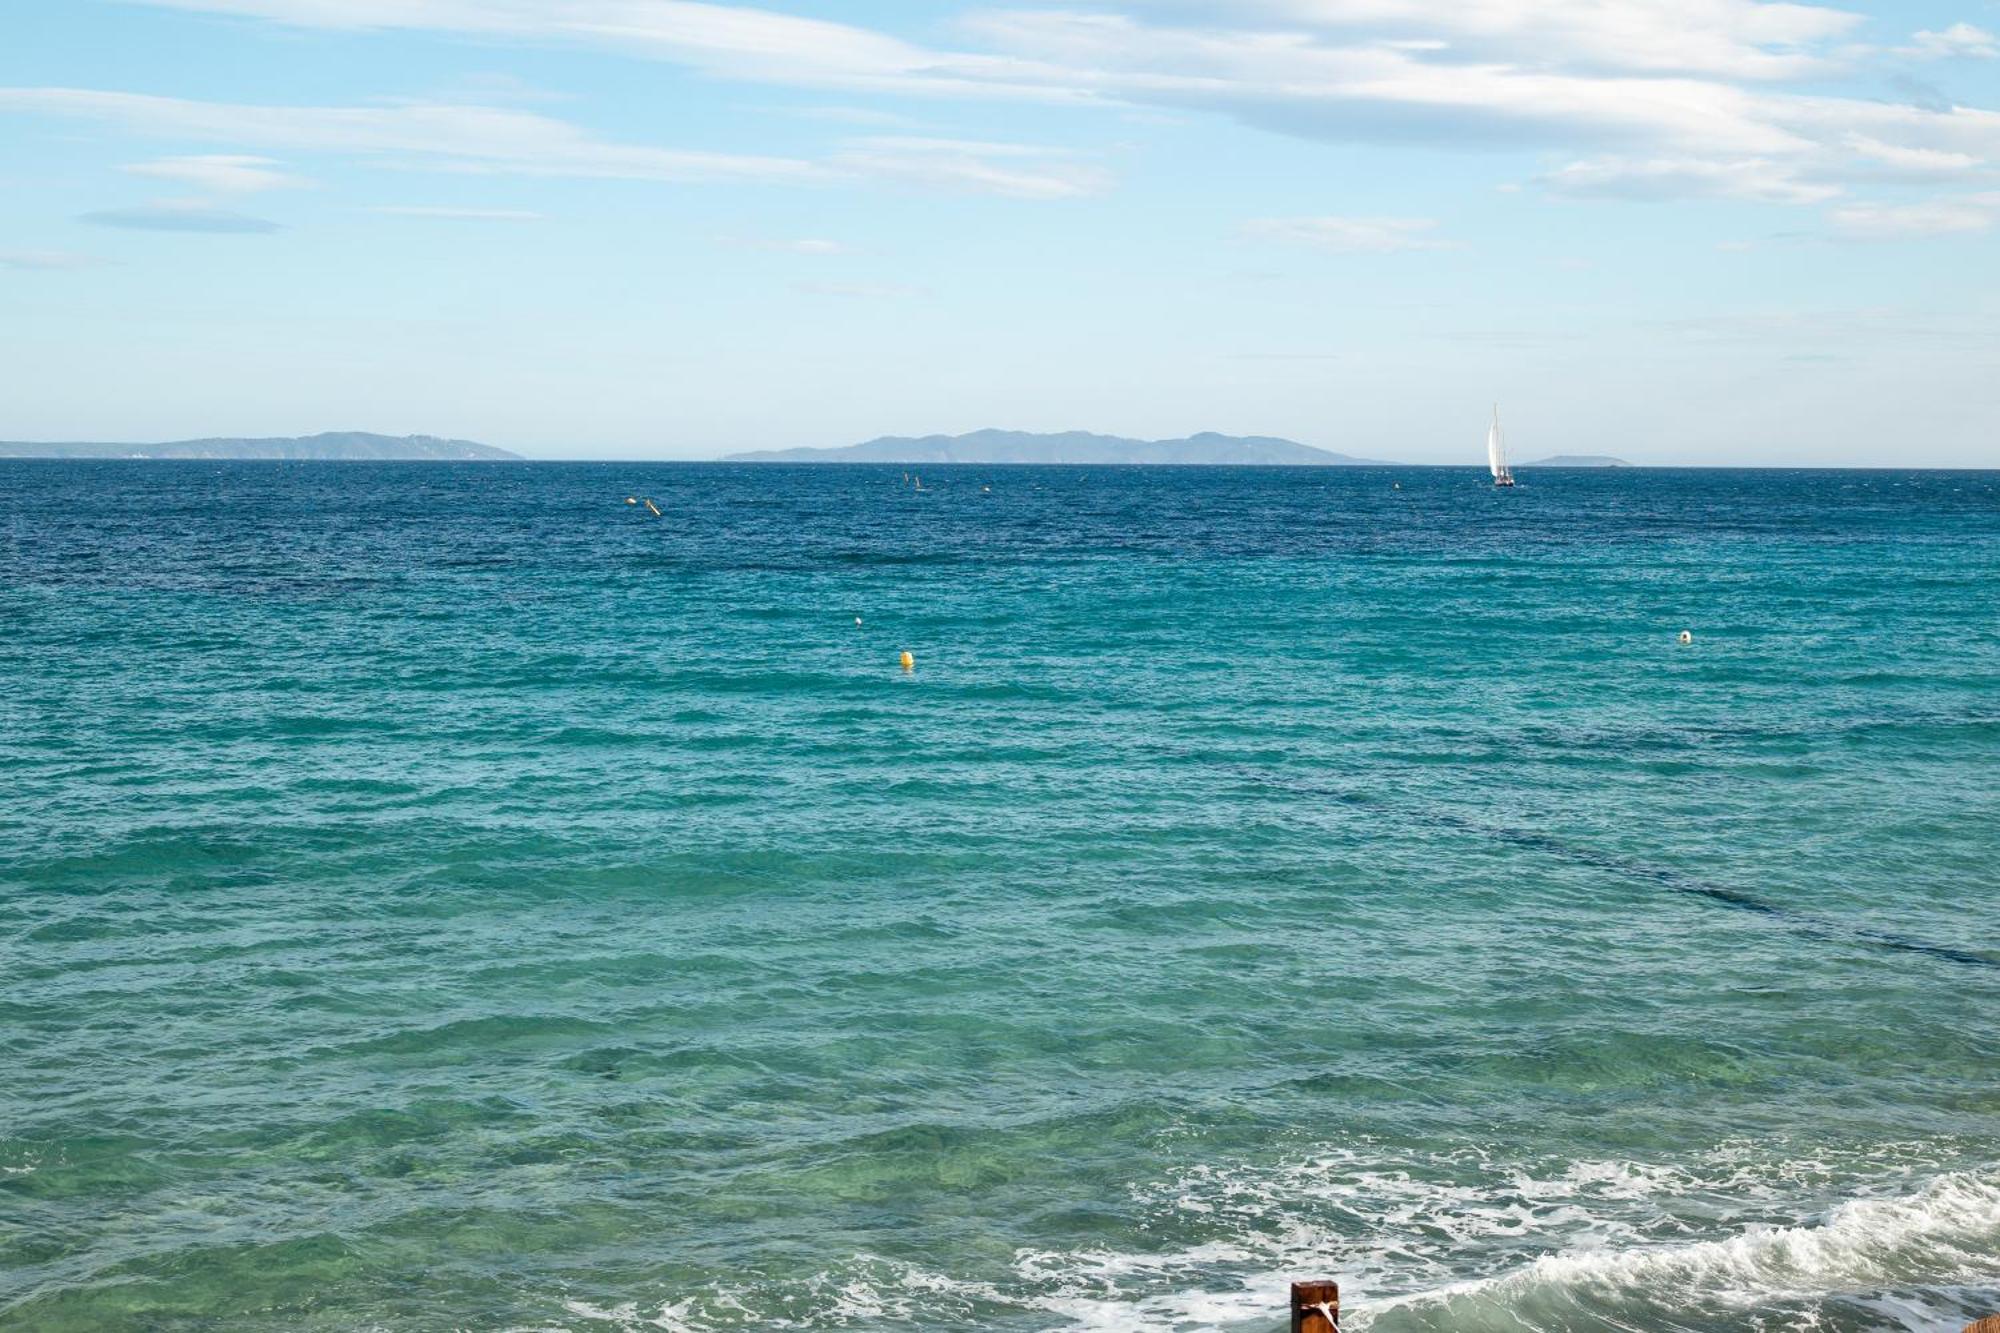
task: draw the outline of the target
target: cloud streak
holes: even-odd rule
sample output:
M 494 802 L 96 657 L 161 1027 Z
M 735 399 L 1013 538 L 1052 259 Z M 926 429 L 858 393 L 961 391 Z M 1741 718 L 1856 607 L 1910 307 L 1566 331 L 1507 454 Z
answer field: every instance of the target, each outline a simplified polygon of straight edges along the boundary
M 1959 22 L 1939 31 L 1921 30 L 1913 34 L 1910 44 L 1896 49 L 1899 54 L 1918 59 L 1971 58 L 1987 59 L 2000 58 L 2000 39 L 1990 32 L 1965 22 Z
M 1244 224 L 1242 231 L 1248 237 L 1276 240 L 1336 253 L 1360 253 L 1379 254 L 1416 250 L 1433 250 L 1459 248 L 1455 243 L 1431 235 L 1437 224 L 1433 219 L 1383 217 L 1316 216 L 1312 217 L 1254 219 Z
M 374 106 L 300 107 L 221 103 L 104 90 L 0 87 L 0 109 L 91 121 L 138 134 L 203 139 L 298 152 L 334 153 L 390 167 L 416 162 L 452 172 L 665 182 L 812 185 L 867 179 L 1028 199 L 1062 199 L 1093 192 L 1105 186 L 1105 174 L 1060 150 L 1025 144 L 898 137 L 850 139 L 823 159 L 705 152 L 608 141 L 560 119 L 518 109 L 419 102 Z M 244 181 L 269 159 L 232 155 L 161 160 L 184 179 L 205 173 Z M 151 174 L 169 174 L 155 162 Z
M 215 194 L 245 194 L 274 189 L 299 187 L 310 183 L 303 178 L 278 170 L 279 164 L 270 158 L 237 154 L 168 157 L 124 166 L 120 169 L 131 174 L 173 181 Z
M 25 271 L 70 271 L 101 266 L 108 261 L 97 256 L 65 251 L 35 250 L 31 251 L 0 251 L 0 268 Z
M 373 206 L 365 211 L 379 215 L 444 220 L 503 222 L 533 222 L 545 220 L 545 215 L 529 210 L 416 205 Z
M 581 44 L 734 80 L 916 97 L 999 99 L 1225 116 L 1269 131 L 1323 141 L 1543 150 L 1555 158 L 1539 183 L 1569 197 L 1645 199 L 1724 198 L 1787 206 L 1819 206 L 1882 185 L 1915 180 L 1979 188 L 2000 178 L 2000 112 L 1940 102 L 1922 107 L 1796 90 L 1886 54 L 1857 43 L 1859 15 L 1827 5 L 1746 0 L 1462 0 L 1133 0 L 1137 13 L 1050 9 L 980 11 L 955 25 L 963 50 L 929 46 L 859 26 L 749 6 L 658 0 L 145 0 L 153 5 L 319 28 L 416 30 L 544 44 Z M 242 145 L 415 155 L 454 169 L 665 180 L 803 181 L 862 178 L 1031 199 L 1069 199 L 1105 188 L 1103 172 L 1045 149 L 892 136 L 853 140 L 816 160 L 703 153 L 606 142 L 572 125 L 511 109 L 417 103 L 383 108 L 268 108 L 274 123 L 209 134 Z M 1900 53 L 1923 58 L 1996 54 L 1991 33 L 1962 23 L 1917 33 Z M 72 107 L 75 114 L 112 115 L 102 103 Z M 181 103 L 169 120 L 192 118 Z
M 1881 240 L 1934 237 L 1985 232 L 2000 222 L 2000 190 L 1965 195 L 1941 197 L 1910 203 L 1855 203 L 1834 210 L 1831 217 L 1836 232 L 1849 238 Z
M 855 140 L 832 157 L 833 166 L 859 175 L 926 188 L 992 194 L 1031 200 L 1070 199 L 1102 191 L 1109 179 L 1099 168 L 1075 160 L 1068 152 L 1037 146 L 1011 143 L 900 136 L 885 136 Z
M 1010 57 L 931 50 L 860 26 L 752 7 L 681 0 L 139 0 L 161 7 L 266 19 L 300 27 L 428 31 L 592 47 L 682 64 L 722 77 L 820 88 L 943 96 L 992 93 L 1008 88 L 1023 96 L 1063 97 L 1071 94 L 1028 63 Z
M 305 107 L 221 103 L 112 91 L 47 88 L 0 88 L 0 108 L 106 123 L 139 134 L 224 141 L 232 144 L 362 156 L 386 163 L 419 159 L 458 170 L 677 182 L 704 181 L 794 182 L 823 178 L 825 169 L 793 158 L 701 152 L 604 141 L 562 120 L 510 108 L 414 102 L 377 106 Z
M 88 212 L 79 215 L 78 220 L 93 225 L 120 229 L 167 232 L 247 235 L 276 233 L 284 228 L 277 222 L 207 205 L 197 201 L 160 201 L 136 207 Z

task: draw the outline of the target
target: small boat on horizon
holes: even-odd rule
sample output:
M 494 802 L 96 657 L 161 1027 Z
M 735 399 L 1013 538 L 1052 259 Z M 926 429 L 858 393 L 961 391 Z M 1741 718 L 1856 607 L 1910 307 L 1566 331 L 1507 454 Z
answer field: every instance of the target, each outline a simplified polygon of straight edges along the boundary
M 1512 487 L 1517 484 L 1507 464 L 1496 402 L 1487 438 L 1487 448 L 1490 469 L 1495 487 Z

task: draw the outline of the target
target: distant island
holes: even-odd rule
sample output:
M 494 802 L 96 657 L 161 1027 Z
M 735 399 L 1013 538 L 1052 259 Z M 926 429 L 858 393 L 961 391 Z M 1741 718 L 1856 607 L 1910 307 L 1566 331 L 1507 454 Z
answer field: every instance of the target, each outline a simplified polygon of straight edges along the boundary
M 1612 456 L 1592 455 L 1558 455 L 1518 465 L 1525 467 L 1589 468 L 1611 468 L 1632 466 L 1629 462 Z
M 1380 461 L 1347 456 L 1276 437 L 1239 437 L 1206 432 L 1176 439 L 1146 440 L 1084 432 L 1039 433 L 988 429 L 955 436 L 882 437 L 850 446 L 756 451 L 727 456 L 729 462 L 946 464 L 1115 464 L 1385 466 Z
M 361 432 L 327 432 L 311 436 L 255 438 L 218 437 L 148 444 L 79 442 L 49 443 L 0 441 L 0 457 L 86 459 L 251 459 L 335 461 L 418 460 L 519 460 L 519 454 L 475 442 L 422 435 L 390 436 Z

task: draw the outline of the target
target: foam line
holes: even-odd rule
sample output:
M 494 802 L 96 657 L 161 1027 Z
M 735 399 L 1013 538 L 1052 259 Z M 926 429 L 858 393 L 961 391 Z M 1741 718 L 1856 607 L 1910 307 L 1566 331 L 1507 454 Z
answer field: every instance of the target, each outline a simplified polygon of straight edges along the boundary
M 1829 1292 L 1877 1293 L 1913 1285 L 1934 1286 L 1989 1281 L 2000 1269 L 1993 1247 L 2000 1238 L 2000 1183 L 1973 1173 L 1951 1173 L 1936 1178 L 1912 1195 L 1851 1200 L 1835 1207 L 1817 1223 L 1752 1231 L 1725 1239 L 1663 1247 L 1559 1252 L 1507 1273 L 1370 1303 L 1359 1326 L 1396 1307 L 1516 1306 L 1581 1300 L 1617 1303 L 1637 1298 L 1679 1303 L 1692 1298 L 1725 1306 L 1767 1304 L 1774 1300 L 1815 1299 Z

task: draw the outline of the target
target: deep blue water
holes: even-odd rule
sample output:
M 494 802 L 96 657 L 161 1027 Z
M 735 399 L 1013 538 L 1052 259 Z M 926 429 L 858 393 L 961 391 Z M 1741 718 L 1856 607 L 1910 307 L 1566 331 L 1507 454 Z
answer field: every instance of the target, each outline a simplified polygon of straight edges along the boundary
M 1339 1277 L 1354 1327 L 1401 1329 L 1942 1329 L 2000 1301 L 2000 472 L 1531 471 L 1507 494 L 1470 469 L 925 468 L 921 493 L 895 467 L 0 462 L 0 1325 L 10 1329 L 1277 1330 L 1289 1278 Z

